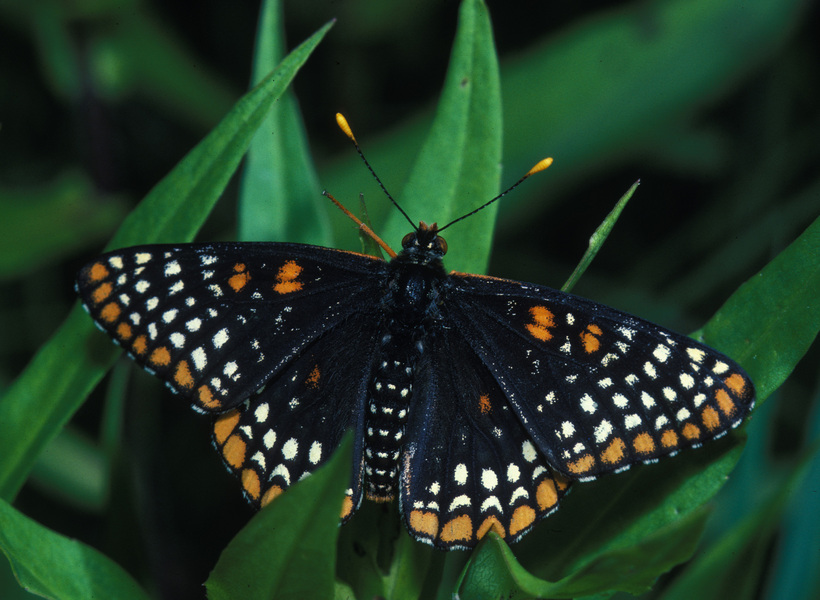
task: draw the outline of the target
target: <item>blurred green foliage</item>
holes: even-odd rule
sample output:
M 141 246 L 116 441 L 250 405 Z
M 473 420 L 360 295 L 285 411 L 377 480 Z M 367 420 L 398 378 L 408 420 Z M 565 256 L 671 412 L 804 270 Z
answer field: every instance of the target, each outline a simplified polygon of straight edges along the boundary
M 574 291 L 681 331 L 702 327 L 732 293 L 798 237 L 820 214 L 820 128 L 817 3 L 801 0 L 756 0 L 718 3 L 707 0 L 645 0 L 567 5 L 488 2 L 500 62 L 502 186 L 511 183 L 544 155 L 554 156 L 555 164 L 501 201 L 489 273 L 560 287 L 584 252 L 588 238 L 634 180 L 643 181 L 610 236 Z M 113 0 L 75 2 L 0 0 L 0 380 L 6 389 L 57 329 L 74 302 L 71 286 L 77 266 L 100 250 L 129 212 L 284 54 L 281 38 L 256 37 L 257 5 L 203 1 L 194 12 L 182 4 Z M 458 584 L 463 598 L 476 597 L 490 572 L 524 597 L 543 588 L 515 562 L 549 581 L 559 581 L 573 567 L 575 579 L 551 591 L 576 595 L 650 553 L 660 563 L 692 550 L 705 523 L 706 540 L 695 561 L 655 585 L 648 597 L 717 597 L 812 598 L 820 595 L 817 568 L 820 521 L 811 493 L 819 478 L 813 443 L 820 433 L 816 312 L 802 318 L 797 302 L 810 307 L 820 261 L 816 225 L 801 239 L 804 286 L 783 280 L 790 297 L 735 295 L 734 315 L 747 308 L 744 337 L 767 324 L 764 339 L 784 341 L 775 316 L 795 315 L 779 357 L 793 354 L 765 391 L 779 388 L 746 427 L 750 441 L 729 483 L 711 502 L 712 515 L 695 509 L 677 523 L 656 522 L 651 536 L 626 544 L 654 513 L 616 523 L 630 503 L 599 503 L 626 491 L 652 495 L 658 471 L 638 470 L 575 490 L 559 511 L 509 552 L 492 540 L 464 570 L 468 553 L 440 555 L 401 536 L 387 565 L 358 555 L 357 535 L 372 535 L 372 523 L 396 523 L 371 506 L 341 531 L 337 596 L 447 597 Z M 405 229 L 333 122 L 333 113 L 344 111 L 381 179 L 399 200 L 407 187 L 411 218 L 442 222 L 443 198 L 425 196 L 412 166 L 428 135 L 451 52 L 458 8 L 455 3 L 350 0 L 344 3 L 285 3 L 284 20 L 272 11 L 263 20 L 270 32 L 282 21 L 292 48 L 333 17 L 339 19 L 295 79 L 296 99 L 286 95 L 251 144 L 279 159 L 248 160 L 242 185 L 230 185 L 204 227 L 201 239 L 294 239 L 358 249 L 355 230 L 316 194 L 323 186 L 351 206 L 363 191 L 374 226 L 394 248 Z M 44 454 L 13 506 L 3 510 L 21 538 L 64 548 L 78 574 L 85 563 L 113 587 L 132 577 L 158 598 L 202 597 L 202 585 L 229 541 L 252 515 L 208 446 L 207 424 L 170 400 L 153 380 L 121 367 L 105 393 L 94 395 Z M 659 467 L 675 503 L 710 497 L 738 457 L 728 445 Z M 67 346 L 34 397 L 64 391 L 72 348 Z M 487 246 L 487 236 L 469 221 L 448 231 L 450 247 Z M 0 598 L 29 597 L 1 567 Z M 84 346 L 102 373 L 111 350 L 90 339 Z M 426 166 L 426 173 L 452 173 L 446 152 Z M 295 177 L 268 166 L 301 157 Z M 649 572 L 630 572 L 630 591 L 644 589 Z M 689 471 L 702 462 L 714 479 L 692 479 Z M 582 539 L 575 528 L 586 519 L 598 534 Z M 88 334 L 75 313 L 76 328 L 66 343 Z M 723 339 L 719 318 L 704 333 Z M 742 359 L 758 362 L 771 344 Z M 482 175 L 497 182 L 499 174 L 487 166 Z M 88 543 L 79 548 L 53 532 Z M 450 150 L 458 160 L 470 152 Z

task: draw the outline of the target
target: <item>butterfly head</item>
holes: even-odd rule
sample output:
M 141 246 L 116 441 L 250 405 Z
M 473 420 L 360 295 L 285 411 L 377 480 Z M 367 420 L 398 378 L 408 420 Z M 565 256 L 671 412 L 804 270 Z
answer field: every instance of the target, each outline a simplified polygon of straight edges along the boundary
M 416 230 L 405 235 L 402 241 L 402 253 L 414 259 L 414 262 L 424 263 L 425 264 L 442 258 L 447 251 L 447 245 L 446 240 L 438 235 L 439 230 L 437 224 L 428 225 L 422 221 Z

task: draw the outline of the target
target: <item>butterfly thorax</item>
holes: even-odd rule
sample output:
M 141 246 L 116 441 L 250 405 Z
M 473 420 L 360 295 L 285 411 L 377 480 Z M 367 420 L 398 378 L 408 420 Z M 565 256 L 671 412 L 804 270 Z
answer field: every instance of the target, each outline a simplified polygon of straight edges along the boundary
M 439 308 L 446 274 L 441 260 L 447 245 L 437 234 L 435 224 L 428 227 L 422 222 L 418 230 L 405 236 L 401 253 L 391 261 L 381 306 L 383 318 L 383 333 L 377 353 L 373 379 L 369 392 L 367 414 L 365 422 L 365 458 L 366 494 L 371 500 L 388 501 L 395 497 L 401 449 L 404 444 L 404 434 L 413 395 L 413 386 L 417 362 L 424 351 L 424 342 L 442 319 Z

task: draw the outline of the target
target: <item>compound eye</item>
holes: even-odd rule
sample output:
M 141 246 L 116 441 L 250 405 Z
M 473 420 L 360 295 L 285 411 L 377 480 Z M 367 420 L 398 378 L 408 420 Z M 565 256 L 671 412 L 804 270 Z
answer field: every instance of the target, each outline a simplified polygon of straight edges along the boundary
M 447 243 L 445 239 L 441 237 L 437 237 L 435 242 L 437 250 L 443 255 L 447 253 L 448 247 Z
M 410 232 L 403 237 L 402 242 L 402 247 L 406 248 L 414 244 L 416 239 L 416 232 Z

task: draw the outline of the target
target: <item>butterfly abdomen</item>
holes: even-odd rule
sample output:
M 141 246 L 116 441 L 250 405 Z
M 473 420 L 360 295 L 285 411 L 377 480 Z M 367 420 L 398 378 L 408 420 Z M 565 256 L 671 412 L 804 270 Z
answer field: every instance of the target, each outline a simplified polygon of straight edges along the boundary
M 364 453 L 366 486 L 365 493 L 370 500 L 389 501 L 395 497 L 400 453 L 404 442 L 405 428 L 413 394 L 413 378 L 419 349 L 412 342 L 413 332 L 412 330 L 384 334 L 368 396 L 365 424 L 365 440 Z

